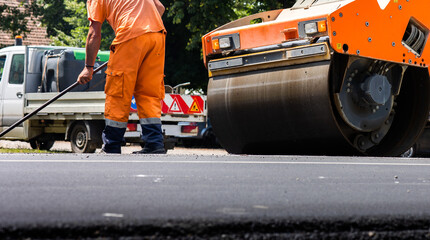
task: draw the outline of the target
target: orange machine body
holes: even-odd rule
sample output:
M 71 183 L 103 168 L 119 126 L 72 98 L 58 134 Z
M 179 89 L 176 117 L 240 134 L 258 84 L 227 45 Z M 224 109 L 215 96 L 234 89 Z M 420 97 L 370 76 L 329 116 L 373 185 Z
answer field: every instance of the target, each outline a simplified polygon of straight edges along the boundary
M 378 0 L 344 0 L 318 4 L 308 8 L 304 7 L 279 10 L 257 14 L 225 25 L 207 34 L 202 38 L 204 59 L 206 67 L 209 60 L 220 54 L 227 56 L 231 52 L 256 48 L 264 46 L 279 44 L 289 41 L 312 38 L 300 34 L 299 23 L 320 19 L 326 20 L 327 30 L 324 35 L 329 36 L 330 44 L 334 51 L 345 54 L 354 55 L 421 67 L 428 67 L 429 51 L 425 47 L 429 33 L 430 23 L 430 16 L 427 12 L 430 7 L 430 1 L 426 0 Z M 240 46 L 230 50 L 214 49 L 213 41 L 223 36 L 227 36 L 237 34 L 240 39 Z M 410 44 L 404 44 L 411 32 L 411 25 L 419 32 L 416 39 L 412 39 Z M 422 46 L 416 51 L 410 47 L 418 41 Z M 254 19 L 261 19 L 264 23 L 256 24 L 250 24 Z
M 430 23 L 430 14 L 427 13 L 430 8 L 430 1 L 426 0 L 392 0 L 385 6 L 376 1 L 357 0 L 341 8 L 330 14 L 329 19 L 329 28 L 330 42 L 333 49 L 338 52 L 352 55 L 356 55 L 393 62 L 421 67 L 425 67 L 429 65 L 429 49 L 425 47 L 429 33 Z M 406 43 L 407 39 L 412 33 L 409 33 L 412 25 L 421 33 L 416 33 L 417 41 L 421 41 L 422 47 L 416 51 Z M 417 43 L 412 38 L 410 45 Z
M 293 32 L 298 32 L 298 23 L 304 21 L 321 18 L 327 18 L 330 13 L 336 8 L 331 4 L 329 7 L 325 6 L 307 11 L 303 9 L 290 9 L 278 10 L 252 15 L 225 25 L 209 33 L 202 37 L 204 60 L 206 67 L 212 55 L 220 54 L 222 51 L 213 48 L 213 41 L 220 37 L 234 34 L 238 34 L 240 37 L 240 47 L 234 50 L 242 50 L 249 49 L 276 44 L 280 44 L 286 41 L 298 40 L 299 36 Z M 256 24 L 250 24 L 257 19 L 262 19 L 264 23 Z

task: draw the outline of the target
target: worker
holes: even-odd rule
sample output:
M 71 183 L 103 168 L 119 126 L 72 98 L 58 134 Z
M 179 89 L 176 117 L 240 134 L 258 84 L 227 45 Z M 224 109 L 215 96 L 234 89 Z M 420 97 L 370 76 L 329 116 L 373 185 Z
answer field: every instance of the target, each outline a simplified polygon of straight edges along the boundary
M 105 128 L 102 135 L 103 141 L 102 152 L 121 154 L 121 146 L 127 126 L 131 102 L 133 94 L 136 100 L 138 113 L 142 130 L 142 139 L 145 143 L 143 150 L 134 153 L 153 154 L 165 154 L 161 124 L 161 101 L 164 97 L 164 82 L 165 28 L 161 18 L 165 10 L 163 4 L 158 0 L 87 0 L 88 18 L 90 23 L 86 46 L 86 64 L 79 76 L 77 81 L 81 84 L 87 84 L 92 78 L 94 65 L 101 41 L 101 26 L 106 19 L 115 32 L 115 38 L 111 44 L 109 61 L 106 73 L 106 80 L 105 91 L 106 95 L 105 108 Z
M 18 65 L 19 66 L 15 68 L 15 71 L 12 71 L 13 73 L 10 79 L 9 83 L 14 84 L 22 84 L 23 82 L 24 68 L 23 63 L 19 63 Z

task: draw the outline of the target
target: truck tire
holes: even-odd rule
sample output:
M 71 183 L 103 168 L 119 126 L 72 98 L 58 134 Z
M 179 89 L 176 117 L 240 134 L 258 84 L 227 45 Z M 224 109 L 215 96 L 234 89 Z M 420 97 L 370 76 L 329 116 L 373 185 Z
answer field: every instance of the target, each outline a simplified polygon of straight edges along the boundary
M 36 149 L 49 151 L 52 147 L 54 145 L 55 141 L 42 141 L 35 139 L 31 140 L 30 141 L 30 145 L 32 149 Z
M 77 153 L 94 153 L 97 147 L 97 142 L 93 140 L 89 140 L 90 138 L 89 132 L 85 124 L 80 122 L 81 123 L 76 123 L 71 131 L 70 140 L 71 144 L 72 152 Z

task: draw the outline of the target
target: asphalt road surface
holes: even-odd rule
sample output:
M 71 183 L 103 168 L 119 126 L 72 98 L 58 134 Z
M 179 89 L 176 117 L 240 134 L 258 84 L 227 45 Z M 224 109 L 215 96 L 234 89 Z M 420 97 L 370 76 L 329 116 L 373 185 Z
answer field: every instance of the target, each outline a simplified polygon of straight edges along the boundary
M 2 154 L 0 158 L 0 238 L 23 239 L 65 238 L 70 239 L 80 238 L 173 239 L 379 239 L 397 238 L 430 239 L 430 160 L 423 159 L 332 157 L 278 156 L 188 155 L 141 156 L 127 155 L 118 156 L 93 154 L 89 155 L 61 154 L 44 155 L 32 154 Z

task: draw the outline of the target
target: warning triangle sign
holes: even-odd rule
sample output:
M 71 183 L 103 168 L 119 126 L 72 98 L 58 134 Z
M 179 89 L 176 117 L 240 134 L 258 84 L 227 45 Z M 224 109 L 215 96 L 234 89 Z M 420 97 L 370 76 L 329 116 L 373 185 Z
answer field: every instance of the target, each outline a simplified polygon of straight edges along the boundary
M 195 99 L 189 110 L 190 113 L 201 113 L 201 111 L 196 99 Z
M 169 112 L 182 112 L 182 110 L 179 104 L 177 99 L 175 98 L 172 104 L 169 109 Z

